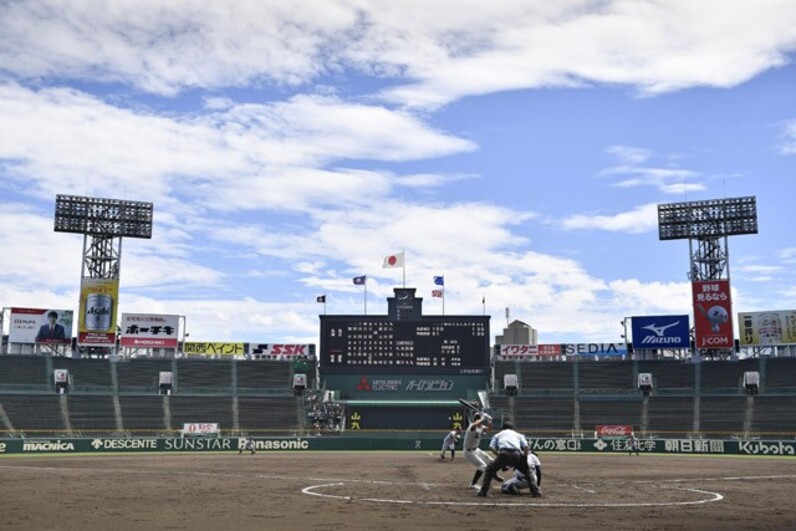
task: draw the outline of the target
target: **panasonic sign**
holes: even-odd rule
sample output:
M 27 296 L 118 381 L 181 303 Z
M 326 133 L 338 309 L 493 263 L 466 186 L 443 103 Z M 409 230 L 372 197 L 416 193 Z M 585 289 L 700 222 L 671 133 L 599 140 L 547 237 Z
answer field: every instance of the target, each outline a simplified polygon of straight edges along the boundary
M 635 316 L 631 318 L 632 328 L 632 345 L 634 349 L 690 348 L 690 324 L 688 315 L 670 315 L 668 316 Z

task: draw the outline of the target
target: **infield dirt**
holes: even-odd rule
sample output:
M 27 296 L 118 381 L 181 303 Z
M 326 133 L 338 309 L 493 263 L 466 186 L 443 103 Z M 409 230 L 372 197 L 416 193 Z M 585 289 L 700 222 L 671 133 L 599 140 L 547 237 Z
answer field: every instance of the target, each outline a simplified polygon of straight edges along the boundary
M 439 462 L 436 454 L 424 452 L 322 453 L 260 453 L 253 455 L 225 454 L 26 457 L 0 458 L 0 529 L 112 529 L 455 529 L 459 530 L 504 529 L 796 529 L 796 458 L 753 458 L 542 454 L 544 499 L 501 495 L 495 482 L 489 498 L 477 498 L 468 485 L 475 469 L 464 460 Z

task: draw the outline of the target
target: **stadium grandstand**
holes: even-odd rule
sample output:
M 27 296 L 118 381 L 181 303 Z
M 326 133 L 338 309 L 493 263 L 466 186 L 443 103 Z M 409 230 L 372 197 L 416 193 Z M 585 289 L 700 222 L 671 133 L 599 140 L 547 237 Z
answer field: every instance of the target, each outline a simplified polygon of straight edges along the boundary
M 490 379 L 455 380 L 443 375 L 429 382 L 444 386 L 450 380 L 465 387 L 421 389 L 407 395 L 373 392 L 373 385 L 392 385 L 406 376 L 331 377 L 316 379 L 316 364 L 304 362 L 299 370 L 310 375 L 306 390 L 299 394 L 294 386 L 297 364 L 288 361 L 221 359 L 74 359 L 41 355 L 0 355 L 0 430 L 9 436 L 150 435 L 177 435 L 189 423 L 215 423 L 227 434 L 321 434 L 388 429 L 445 430 L 461 408 L 455 405 L 455 396 L 483 402 L 498 420 L 513 420 L 521 431 L 543 437 L 590 437 L 598 425 L 630 425 L 641 437 L 793 438 L 796 434 L 796 358 L 759 358 L 736 360 L 615 360 L 581 360 L 577 355 L 564 361 L 492 360 Z M 52 377 L 57 370 L 68 370 L 68 389 L 62 393 Z M 745 373 L 759 373 L 759 384 L 751 394 L 744 384 Z M 637 384 L 640 372 L 652 375 L 651 391 L 645 392 Z M 171 387 L 165 393 L 158 378 L 162 372 L 172 373 Z M 516 375 L 516 389 L 504 387 L 505 375 Z
M 1 355 L 0 360 L 0 429 L 8 435 L 30 436 L 41 434 L 64 436 L 107 434 L 176 435 L 189 423 L 215 423 L 228 434 L 292 434 L 302 432 L 306 427 L 308 415 L 305 396 L 297 395 L 293 381 L 297 365 L 287 361 L 208 360 L 177 359 L 167 360 L 139 359 L 122 360 L 74 359 L 41 355 Z M 61 393 L 53 376 L 58 369 L 68 370 L 68 387 Z M 173 378 L 170 387 L 166 393 L 159 382 L 161 372 L 169 372 Z
M 769 437 L 796 437 L 796 417 L 792 413 L 796 404 L 796 358 L 760 358 L 736 360 L 706 360 L 696 364 L 693 360 L 614 360 L 581 362 L 576 358 L 569 362 L 494 361 L 495 382 L 490 399 L 492 407 L 503 415 L 512 418 L 521 429 L 544 436 L 589 435 L 597 425 L 632 425 L 639 435 L 646 437 L 680 436 L 734 438 Z M 744 375 L 747 371 L 759 373 L 759 385 L 751 394 L 744 384 Z M 638 387 L 638 373 L 649 373 L 653 376 L 652 390 L 646 393 Z M 508 374 L 517 375 L 517 388 L 510 391 L 502 387 L 502 377 Z

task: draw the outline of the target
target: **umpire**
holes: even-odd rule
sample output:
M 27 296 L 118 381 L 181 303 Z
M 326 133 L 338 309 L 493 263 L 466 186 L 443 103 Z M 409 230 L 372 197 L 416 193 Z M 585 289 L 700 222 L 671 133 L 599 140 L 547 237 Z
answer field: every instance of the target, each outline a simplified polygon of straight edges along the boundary
M 529 478 L 533 477 L 529 468 L 527 458 L 530 448 L 525 437 L 513 429 L 513 424 L 509 422 L 504 422 L 499 432 L 493 436 L 490 442 L 490 449 L 497 457 L 487 466 L 481 488 L 476 496 L 487 497 L 490 485 L 498 470 L 508 467 L 513 467 Z M 542 497 L 541 492 L 533 481 L 529 481 L 532 497 Z

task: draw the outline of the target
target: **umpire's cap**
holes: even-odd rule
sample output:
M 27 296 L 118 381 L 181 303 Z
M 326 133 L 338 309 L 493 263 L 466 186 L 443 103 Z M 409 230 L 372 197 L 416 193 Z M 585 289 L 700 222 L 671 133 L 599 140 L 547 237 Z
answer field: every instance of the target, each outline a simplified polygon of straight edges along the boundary
M 513 429 L 514 427 L 513 423 L 509 421 L 504 421 L 501 427 L 501 430 L 509 429 Z

